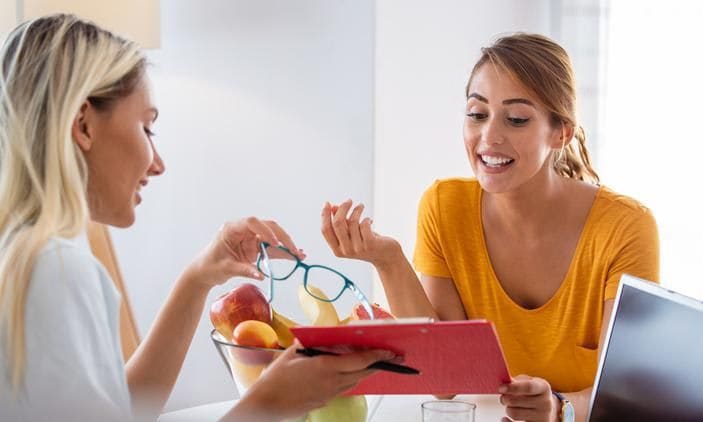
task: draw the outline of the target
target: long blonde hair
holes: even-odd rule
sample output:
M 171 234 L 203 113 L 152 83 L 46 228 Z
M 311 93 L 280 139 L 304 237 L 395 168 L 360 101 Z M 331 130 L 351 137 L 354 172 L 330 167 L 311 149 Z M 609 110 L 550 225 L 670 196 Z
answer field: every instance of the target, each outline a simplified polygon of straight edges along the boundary
M 9 35 L 0 52 L 0 331 L 0 343 L 6 356 L 12 384 L 15 390 L 22 384 L 25 362 L 25 305 L 29 282 L 36 257 L 51 236 L 73 238 L 85 230 L 89 217 L 87 194 L 87 170 L 83 155 L 71 137 L 72 124 L 83 103 L 87 100 L 98 109 L 108 111 L 115 102 L 132 92 L 144 73 L 145 58 L 137 45 L 72 15 L 58 14 L 23 23 Z
M 467 96 L 472 79 L 482 65 L 489 62 L 513 76 L 539 99 L 549 112 L 553 127 L 559 127 L 565 124 L 574 127 L 575 144 L 571 139 L 566 139 L 562 149 L 552 154 L 552 167 L 559 175 L 595 184 L 599 184 L 599 178 L 592 166 L 586 143 L 585 130 L 576 123 L 576 83 L 572 65 L 567 52 L 559 45 L 547 37 L 536 34 L 517 33 L 499 38 L 489 47 L 482 48 L 482 55 L 475 64 L 466 87 Z

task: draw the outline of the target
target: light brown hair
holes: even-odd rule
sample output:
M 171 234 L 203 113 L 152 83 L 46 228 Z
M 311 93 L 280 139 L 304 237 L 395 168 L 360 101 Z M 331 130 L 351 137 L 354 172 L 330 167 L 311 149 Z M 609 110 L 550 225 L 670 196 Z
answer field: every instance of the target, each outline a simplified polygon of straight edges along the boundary
M 13 389 L 17 392 L 23 379 L 25 358 L 25 305 L 33 266 L 40 251 L 51 237 L 72 238 L 85 231 L 89 217 L 87 201 L 87 171 L 83 154 L 72 139 L 71 126 L 80 108 L 86 100 L 99 110 L 109 112 L 116 101 L 128 95 L 136 87 L 144 72 L 146 59 L 136 44 L 71 15 L 58 14 L 23 23 L 11 33 L 0 51 L 0 331 L 0 344 L 7 359 Z
M 576 120 L 576 84 L 573 68 L 567 52 L 559 45 L 547 37 L 538 34 L 516 33 L 511 35 L 500 37 L 490 46 L 481 49 L 482 55 L 475 64 L 466 87 L 466 94 L 468 98 L 471 81 L 480 67 L 489 62 L 513 77 L 534 95 L 546 108 L 550 114 L 552 125 L 556 128 L 566 125 L 573 126 L 576 143 L 567 138 L 562 149 L 552 154 L 552 168 L 561 176 L 595 184 L 599 184 L 599 178 L 592 166 L 586 143 L 585 132 Z

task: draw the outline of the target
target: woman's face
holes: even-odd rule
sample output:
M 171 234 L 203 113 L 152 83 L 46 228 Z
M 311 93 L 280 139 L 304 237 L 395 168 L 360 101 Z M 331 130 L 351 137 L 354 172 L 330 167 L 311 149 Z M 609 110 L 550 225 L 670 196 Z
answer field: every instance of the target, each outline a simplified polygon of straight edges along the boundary
M 554 128 L 550 123 L 550 115 L 537 99 L 530 95 L 527 90 L 507 73 L 498 69 L 490 64 L 484 64 L 479 68 L 469 86 L 465 120 L 463 133 L 465 146 L 474 174 L 485 191 L 495 193 L 512 191 L 538 176 L 548 177 L 551 166 L 549 165 L 550 153 L 556 148 L 561 148 L 561 128 Z
M 118 100 L 109 111 L 99 111 L 88 102 L 84 104 L 74 123 L 73 132 L 74 138 L 84 153 L 88 168 L 88 199 L 92 220 L 119 227 L 126 227 L 132 225 L 135 219 L 135 208 L 141 201 L 140 190 L 148 183 L 149 177 L 162 174 L 165 170 L 164 163 L 154 147 L 152 140 L 152 129 L 158 113 L 153 101 L 149 81 L 145 76 L 130 95 Z

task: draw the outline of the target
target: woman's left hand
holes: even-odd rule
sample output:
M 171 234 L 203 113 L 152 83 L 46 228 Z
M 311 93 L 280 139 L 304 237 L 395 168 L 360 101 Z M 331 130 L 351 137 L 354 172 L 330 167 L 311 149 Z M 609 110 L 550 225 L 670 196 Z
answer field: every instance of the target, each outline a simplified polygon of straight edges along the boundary
M 552 393 L 550 384 L 544 379 L 522 375 L 513 378 L 511 382 L 500 387 L 499 393 L 501 393 L 500 401 L 506 408 L 506 415 L 515 420 L 533 422 L 553 422 L 557 421 L 558 411 L 558 404 L 555 397 Z M 509 422 L 509 419 L 503 418 L 502 422 Z
M 265 277 L 258 270 L 255 262 L 257 258 L 261 242 L 265 242 L 271 245 L 281 245 L 287 248 L 300 259 L 305 259 L 304 251 L 298 249 L 288 234 L 274 221 L 264 221 L 254 217 L 250 217 L 225 223 L 218 231 L 215 237 L 211 242 L 189 266 L 186 270 L 186 274 L 195 282 L 210 287 L 223 283 L 232 277 L 241 276 L 261 280 Z

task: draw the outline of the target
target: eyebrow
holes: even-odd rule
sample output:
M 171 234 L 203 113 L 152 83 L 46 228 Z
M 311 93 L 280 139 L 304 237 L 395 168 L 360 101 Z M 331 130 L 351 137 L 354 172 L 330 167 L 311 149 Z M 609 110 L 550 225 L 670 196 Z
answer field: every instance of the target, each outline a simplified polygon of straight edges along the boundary
M 502 101 L 502 104 L 506 105 L 515 104 L 525 104 L 530 106 L 535 107 L 534 103 L 527 99 L 521 98 L 513 98 L 507 99 Z M 471 93 L 466 99 L 474 98 L 487 104 L 490 102 L 486 98 L 479 94 L 475 93 Z

